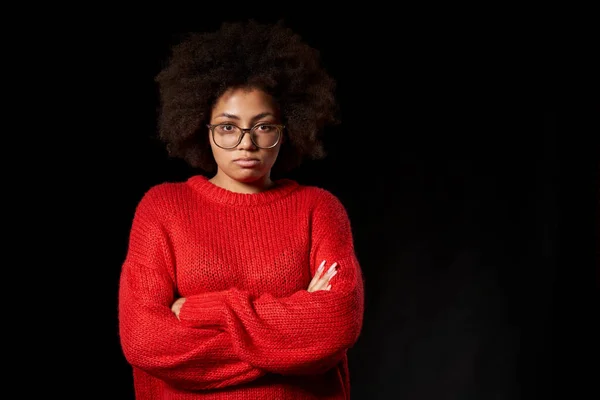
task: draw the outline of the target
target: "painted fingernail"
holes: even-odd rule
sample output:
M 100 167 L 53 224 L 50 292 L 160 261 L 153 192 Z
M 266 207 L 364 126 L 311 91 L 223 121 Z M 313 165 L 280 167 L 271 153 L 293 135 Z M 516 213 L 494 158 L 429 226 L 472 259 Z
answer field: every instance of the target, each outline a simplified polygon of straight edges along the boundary
M 337 262 L 336 262 L 332 264 L 327 273 L 330 273 L 335 270 L 336 266 L 337 266 Z
M 322 272 L 324 268 L 324 266 L 326 262 L 327 261 L 323 260 L 318 269 L 318 272 Z

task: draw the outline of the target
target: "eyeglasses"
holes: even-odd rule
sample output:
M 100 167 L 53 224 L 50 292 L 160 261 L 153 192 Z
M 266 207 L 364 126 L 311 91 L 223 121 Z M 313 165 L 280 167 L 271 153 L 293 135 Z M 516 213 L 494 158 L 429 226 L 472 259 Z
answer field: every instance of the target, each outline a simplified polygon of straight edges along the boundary
M 282 132 L 285 126 L 277 124 L 266 124 L 260 123 L 251 128 L 244 129 L 232 124 L 209 124 L 206 126 L 210 129 L 214 143 L 219 147 L 225 149 L 232 149 L 238 146 L 241 142 L 245 133 L 249 132 L 252 143 L 257 147 L 263 149 L 269 149 L 275 147 L 280 141 Z

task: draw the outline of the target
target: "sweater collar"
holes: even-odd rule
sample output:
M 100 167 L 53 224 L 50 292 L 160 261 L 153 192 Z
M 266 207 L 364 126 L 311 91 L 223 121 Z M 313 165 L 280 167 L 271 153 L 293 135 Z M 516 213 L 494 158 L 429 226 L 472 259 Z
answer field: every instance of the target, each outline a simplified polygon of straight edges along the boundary
M 239 193 L 228 190 L 218 186 L 209 181 L 208 177 L 201 175 L 194 175 L 187 180 L 187 184 L 202 196 L 211 201 L 223 204 L 246 206 L 252 206 L 270 203 L 286 196 L 296 189 L 299 185 L 296 181 L 289 179 L 283 179 L 275 180 L 276 185 L 268 190 L 257 193 Z

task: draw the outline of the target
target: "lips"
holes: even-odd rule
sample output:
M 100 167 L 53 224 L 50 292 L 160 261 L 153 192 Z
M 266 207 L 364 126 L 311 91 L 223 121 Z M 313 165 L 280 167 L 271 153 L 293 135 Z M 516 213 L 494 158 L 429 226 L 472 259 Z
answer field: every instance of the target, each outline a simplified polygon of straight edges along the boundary
M 235 159 L 233 162 L 239 166 L 245 168 L 250 168 L 258 166 L 260 162 L 258 159 L 254 158 L 238 158 L 240 159 Z

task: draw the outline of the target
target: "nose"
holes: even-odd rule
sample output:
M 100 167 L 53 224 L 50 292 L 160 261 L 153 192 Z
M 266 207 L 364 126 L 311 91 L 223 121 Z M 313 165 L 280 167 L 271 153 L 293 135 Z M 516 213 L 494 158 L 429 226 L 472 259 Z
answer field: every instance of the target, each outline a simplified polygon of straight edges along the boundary
M 243 130 L 242 137 L 242 139 L 238 146 L 238 149 L 255 149 L 256 147 L 252 141 L 251 138 L 251 131 L 249 130 Z

